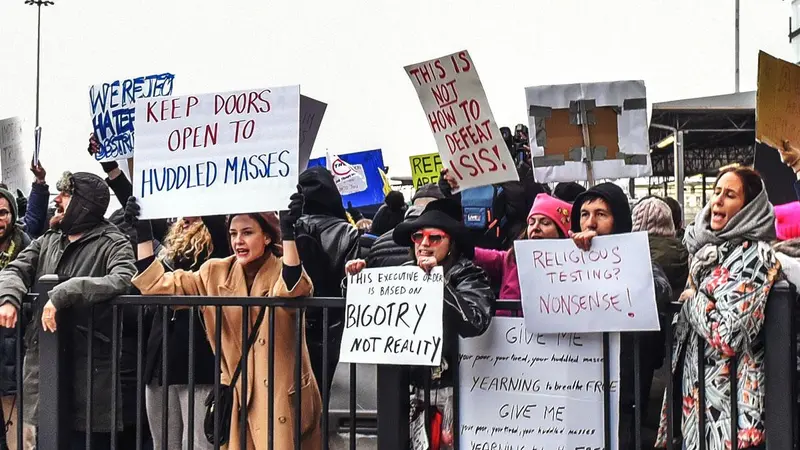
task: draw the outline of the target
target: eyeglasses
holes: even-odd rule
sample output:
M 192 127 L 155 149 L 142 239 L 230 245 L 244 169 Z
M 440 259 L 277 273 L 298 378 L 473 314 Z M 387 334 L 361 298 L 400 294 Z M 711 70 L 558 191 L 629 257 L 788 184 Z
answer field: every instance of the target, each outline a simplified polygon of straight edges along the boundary
M 430 246 L 437 246 L 441 244 L 448 236 L 445 234 L 439 232 L 425 231 L 419 231 L 411 234 L 411 239 L 413 243 L 418 245 L 423 243 L 426 237 Z
M 11 212 L 8 210 L 4 209 L 0 209 L 0 219 L 4 220 L 8 218 L 10 216 Z

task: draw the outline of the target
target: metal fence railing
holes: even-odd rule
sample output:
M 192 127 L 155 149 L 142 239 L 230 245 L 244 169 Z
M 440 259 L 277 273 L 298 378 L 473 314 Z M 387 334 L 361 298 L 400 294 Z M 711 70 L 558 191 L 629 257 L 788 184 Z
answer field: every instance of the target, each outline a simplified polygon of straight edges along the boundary
M 295 386 L 302 386 L 301 360 L 302 340 L 294 340 L 295 368 L 275 367 L 274 360 L 275 307 L 295 310 L 293 329 L 295 336 L 303 336 L 304 312 L 322 308 L 324 325 L 327 330 L 329 309 L 344 308 L 345 300 L 340 298 L 298 298 L 122 296 L 107 303 L 90 308 L 59 312 L 57 333 L 38 333 L 39 361 L 38 449 L 60 450 L 69 448 L 75 425 L 75 375 L 81 362 L 88 364 L 86 375 L 86 430 L 93 430 L 92 408 L 101 403 L 111 405 L 107 413 L 114 424 L 108 437 L 111 449 L 126 448 L 145 449 L 147 440 L 142 371 L 145 347 L 145 308 L 153 309 L 165 319 L 172 307 L 215 308 L 219 318 L 223 308 L 240 308 L 245 319 L 252 314 L 250 307 L 271 307 L 264 321 L 269 324 L 268 379 L 267 415 L 265 441 L 257 444 L 257 449 L 282 450 L 273 443 L 275 421 L 273 381 L 275 370 L 292 370 Z M 797 297 L 785 282 L 774 287 L 769 299 L 763 332 L 766 348 L 766 441 L 768 450 L 792 450 L 797 448 L 798 430 L 796 340 L 794 317 Z M 360 434 L 375 433 L 377 438 L 376 448 L 383 450 L 406 450 L 410 449 L 409 428 L 411 368 L 402 366 L 377 366 L 377 413 L 365 418 L 359 417 L 357 392 L 363 381 L 356 378 L 356 365 L 349 365 L 349 410 L 331 413 L 328 389 L 321 389 L 320 448 L 331 449 L 331 435 L 344 430 L 350 449 L 356 449 Z M 620 450 L 652 448 L 652 442 L 643 442 L 642 400 L 639 390 L 641 382 L 640 355 L 643 350 L 637 336 L 633 334 L 634 350 L 634 372 L 633 445 Z M 54 276 L 42 277 L 29 298 L 33 311 L 40 311 L 47 299 L 47 293 L 58 281 Z M 98 392 L 93 388 L 98 372 L 92 367 L 110 358 L 112 392 Z M 22 359 L 24 354 L 23 337 L 24 321 L 19 319 L 17 327 L 17 393 L 23 393 Z M 131 378 L 135 386 L 135 417 L 121 417 L 121 388 L 131 388 Z M 300 388 L 295 390 L 292 434 L 298 450 L 303 400 Z M 70 331 L 76 318 L 86 324 L 88 340 L 86 350 L 74 347 Z M 189 326 L 189 392 L 193 392 L 193 342 L 206 336 L 195 336 L 194 327 Z M 458 423 L 459 388 L 453 390 L 455 448 L 459 450 Z M 125 422 L 135 429 L 135 443 L 126 442 L 123 448 L 120 434 Z M 166 374 L 171 363 L 165 332 L 162 344 L 162 371 Z M 666 365 L 671 366 L 672 337 L 670 327 L 665 327 Z M 670 428 L 668 449 L 681 450 L 676 439 L 680 431 Z M 19 395 L 16 421 L 21 425 L 26 406 Z M 220 348 L 223 320 L 215 322 L 216 348 Z M 247 354 L 247 320 L 242 320 L 243 354 Z M 243 436 L 247 421 L 246 410 L 232 419 L 239 421 Z M 135 362 L 121 363 L 123 351 L 135 351 Z M 324 368 L 318 385 L 327 386 L 333 376 Z M 611 432 L 610 421 L 606 419 L 605 448 L 610 448 Z M 329 422 L 331 417 L 343 419 L 347 429 L 341 430 Z M 609 387 L 608 358 L 604 358 L 604 386 Z M 515 302 L 498 302 L 497 309 L 516 309 Z M 161 423 L 163 443 L 167 441 L 167 413 Z M 215 397 L 219 400 L 221 379 L 217 373 L 214 388 Z M 668 403 L 670 414 L 679 414 L 682 406 Z M 606 390 L 605 418 L 610 414 L 609 389 Z M 376 417 L 378 426 L 374 431 L 363 425 Z M 17 441 L 22 449 L 23 427 L 17 426 Z M 737 423 L 732 422 L 733 448 L 736 448 Z M 130 342 L 122 339 L 123 334 L 135 338 L 135 348 L 130 348 Z M 673 399 L 671 376 L 667 384 L 667 397 Z M 247 404 L 247 391 L 242 389 L 240 402 Z M 111 323 L 98 323 L 97 317 L 110 317 Z M 189 409 L 200 400 L 190 394 Z M 451 365 L 457 381 L 459 363 Z M 732 383 L 731 398 L 736 398 L 736 383 Z M 193 433 L 188 433 L 189 448 L 193 448 Z M 169 399 L 164 395 L 161 407 L 166 409 Z M 87 437 L 86 449 L 97 444 Z M 107 395 L 107 402 L 96 402 L 101 395 Z M 111 336 L 104 336 L 99 329 L 110 330 Z M 608 338 L 604 339 L 604 353 L 608 352 Z M 215 364 L 220 367 L 220 356 L 216 351 Z M 700 388 L 701 411 L 705 392 Z M 734 400 L 733 412 L 735 418 L 738 405 Z M 191 313 L 191 321 L 201 320 Z M 189 414 L 190 427 L 196 425 Z M 124 328 L 135 325 L 135 331 Z M 698 360 L 701 368 L 706 361 Z M 85 361 L 75 355 L 85 355 Z M 221 418 L 215 416 L 215 425 Z

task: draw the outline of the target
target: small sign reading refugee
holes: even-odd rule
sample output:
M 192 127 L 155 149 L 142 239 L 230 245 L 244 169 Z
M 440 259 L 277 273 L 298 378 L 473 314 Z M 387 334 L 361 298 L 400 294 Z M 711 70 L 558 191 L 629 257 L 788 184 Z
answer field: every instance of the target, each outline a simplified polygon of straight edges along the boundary
M 518 181 L 518 176 L 515 164 L 496 123 L 475 66 L 467 50 L 404 67 L 416 90 L 430 127 L 434 135 L 443 164 L 457 181 L 460 189 L 484 186 L 507 181 Z
M 626 331 L 652 331 L 660 329 L 657 309 L 647 233 L 639 232 L 593 238 L 590 251 L 579 250 L 571 239 L 549 240 L 517 240 L 515 246 L 526 327 L 539 333 L 580 333 Z
M 429 184 L 437 184 L 442 167 L 441 156 L 437 153 L 411 156 L 410 161 L 414 189 L 419 189 L 422 185 Z
M 271 211 L 284 209 L 290 195 L 296 191 L 298 172 L 300 96 L 299 85 L 200 95 L 189 95 L 139 100 L 136 105 L 136 137 L 134 194 L 141 205 L 141 219 L 224 214 L 246 211 Z
M 341 362 L 350 363 L 438 366 L 441 361 L 443 338 L 443 298 L 444 288 L 442 267 L 435 267 L 429 275 L 417 267 L 405 266 L 388 268 L 366 269 L 359 274 L 348 277 L 347 300 L 345 315 L 345 325 L 341 347 Z

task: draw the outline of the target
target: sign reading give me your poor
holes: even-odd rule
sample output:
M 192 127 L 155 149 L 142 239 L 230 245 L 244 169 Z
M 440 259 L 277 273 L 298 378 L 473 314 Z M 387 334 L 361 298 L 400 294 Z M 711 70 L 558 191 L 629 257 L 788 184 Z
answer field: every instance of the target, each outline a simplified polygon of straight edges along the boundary
M 394 267 L 390 268 L 366 269 L 356 275 L 348 277 L 347 297 L 345 315 L 345 326 L 341 346 L 341 361 L 349 363 L 438 366 L 441 361 L 443 338 L 443 300 L 444 288 L 442 267 L 436 267 L 428 274 L 417 267 Z
M 298 175 L 300 86 L 290 86 L 221 93 L 180 96 L 142 100 L 136 103 L 136 133 L 134 193 L 141 206 L 141 219 L 226 214 L 237 212 L 282 210 L 286 208 L 290 195 L 296 191 Z

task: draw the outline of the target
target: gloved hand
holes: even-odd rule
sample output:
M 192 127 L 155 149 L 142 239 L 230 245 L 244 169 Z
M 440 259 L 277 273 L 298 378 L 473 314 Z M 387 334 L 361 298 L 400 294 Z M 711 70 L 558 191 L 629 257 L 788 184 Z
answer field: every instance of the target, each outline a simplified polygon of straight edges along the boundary
M 90 136 L 88 150 L 89 154 L 95 157 L 96 153 L 99 151 L 101 146 L 99 141 L 93 132 Z M 105 173 L 108 173 L 115 169 L 119 167 L 117 161 L 111 161 L 107 162 L 102 162 L 100 163 Z
M 18 215 L 17 220 L 25 216 L 27 209 L 28 203 L 28 199 L 25 197 L 23 192 L 19 189 L 17 189 L 17 195 L 16 199 Z
M 304 201 L 303 193 L 297 192 L 290 197 L 289 209 L 280 212 L 280 227 L 283 240 L 292 241 L 295 237 L 295 224 L 302 214 L 302 212 Z
M 147 242 L 153 240 L 153 236 L 152 227 L 149 221 L 141 221 L 138 219 L 140 214 L 140 207 L 137 202 L 135 197 L 131 196 L 126 203 L 124 211 L 124 219 L 132 228 L 136 230 L 137 237 L 136 242 L 137 244 Z

